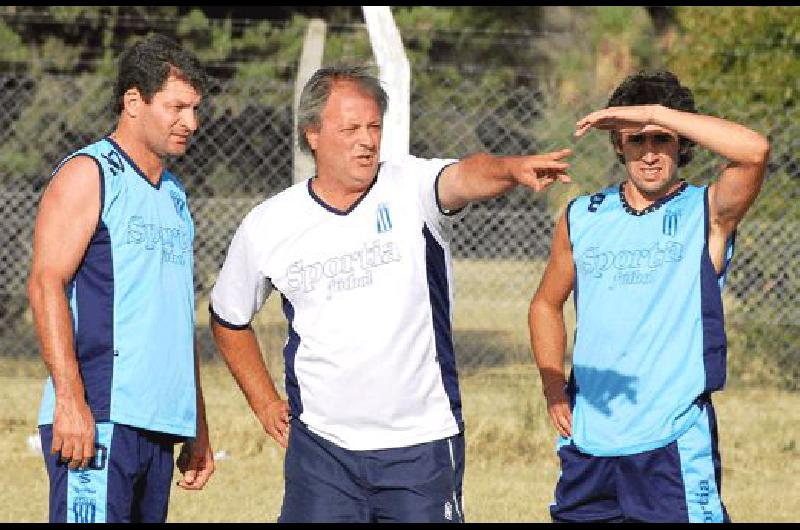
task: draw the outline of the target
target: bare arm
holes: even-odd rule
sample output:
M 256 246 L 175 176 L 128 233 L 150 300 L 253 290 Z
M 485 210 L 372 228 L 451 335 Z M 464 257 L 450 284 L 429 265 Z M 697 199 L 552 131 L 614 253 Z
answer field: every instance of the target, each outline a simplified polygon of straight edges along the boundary
M 470 201 L 488 199 L 508 192 L 519 184 L 525 185 L 537 192 L 544 190 L 558 178 L 563 182 L 569 182 L 570 178 L 565 172 L 570 165 L 562 159 L 572 154 L 568 148 L 560 151 L 540 155 L 518 156 L 495 156 L 484 153 L 472 155 L 455 164 L 449 166 L 443 171 L 438 183 L 438 194 L 441 206 L 447 210 L 457 210 L 467 205 Z
M 42 196 L 34 228 L 32 268 L 28 282 L 28 295 L 40 344 L 42 357 L 52 377 L 55 391 L 55 407 L 51 453 L 60 452 L 62 460 L 68 461 L 70 468 L 85 468 L 94 454 L 95 422 L 85 398 L 85 391 L 73 345 L 73 328 L 65 290 L 79 266 L 97 226 L 100 212 L 100 180 L 99 169 L 93 160 L 83 155 L 70 160 L 56 173 Z
M 288 403 L 280 397 L 269 374 L 254 332 L 251 326 L 241 330 L 227 328 L 211 317 L 211 328 L 218 348 L 246 399 L 267 433 L 283 447 L 288 447 L 289 411 Z
M 678 135 L 689 139 L 723 157 L 729 161 L 717 181 L 709 187 L 709 204 L 710 226 L 709 243 L 712 258 L 719 271 L 724 257 L 725 242 L 749 209 L 760 190 L 763 181 L 770 148 L 769 143 L 763 135 L 734 122 L 711 116 L 679 111 L 659 105 L 644 105 L 627 107 L 613 107 L 592 113 L 577 122 L 576 136 L 582 136 L 592 127 L 603 129 L 641 128 L 651 123 L 674 130 Z
M 195 342 L 195 365 L 196 399 L 197 430 L 195 439 L 185 443 L 182 447 L 177 464 L 184 477 L 178 482 L 178 486 L 188 490 L 199 490 L 203 488 L 215 470 L 214 457 L 211 447 L 200 374 L 200 367 L 199 354 L 196 341 Z
M 573 261 L 566 223 L 566 215 L 562 215 L 557 224 L 553 239 L 550 258 L 539 286 L 531 301 L 529 313 L 529 325 L 532 352 L 541 377 L 543 391 L 547 401 L 548 413 L 554 426 L 562 436 L 569 437 L 571 433 L 571 413 L 564 390 L 566 380 L 564 366 L 564 358 L 566 346 L 566 329 L 563 314 L 564 304 L 573 288 L 575 277 Z

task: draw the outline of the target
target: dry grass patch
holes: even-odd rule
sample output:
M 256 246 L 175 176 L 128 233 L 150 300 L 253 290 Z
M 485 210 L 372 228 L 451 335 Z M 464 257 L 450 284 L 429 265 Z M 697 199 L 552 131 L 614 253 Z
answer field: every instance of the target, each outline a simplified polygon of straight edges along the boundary
M 513 366 L 476 369 L 462 373 L 461 386 L 467 433 L 467 461 L 464 489 L 466 518 L 472 522 L 539 522 L 549 520 L 548 509 L 558 472 L 554 432 L 548 422 L 536 372 L 531 363 Z M 797 427 L 800 423 L 800 395 L 768 388 L 733 387 L 714 397 L 719 419 L 723 467 L 723 497 L 735 522 L 790 522 L 800 513 L 800 497 L 796 493 L 796 477 L 800 472 L 800 451 Z M 282 497 L 282 450 L 264 435 L 224 364 L 216 363 L 203 366 L 203 378 L 214 450 L 225 452 L 226 457 L 217 461 L 217 472 L 203 492 L 187 492 L 173 486 L 169 522 L 271 522 L 277 518 Z M 47 519 L 47 482 L 41 456 L 27 447 L 27 437 L 36 434 L 36 414 L 42 388 L 44 371 L 39 362 L 2 359 L 0 365 L 0 451 L 13 456 L 14 470 L 0 485 L 0 522 L 39 522 Z

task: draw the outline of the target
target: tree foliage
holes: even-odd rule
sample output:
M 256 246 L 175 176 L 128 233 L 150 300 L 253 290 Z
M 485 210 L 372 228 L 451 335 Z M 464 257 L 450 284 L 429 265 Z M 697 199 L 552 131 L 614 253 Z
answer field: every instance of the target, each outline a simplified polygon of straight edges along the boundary
M 472 130 L 459 135 L 460 146 L 435 133 L 413 145 L 416 153 L 461 156 L 477 148 L 506 153 L 550 148 L 570 140 L 575 116 L 589 105 L 601 105 L 625 75 L 640 68 L 670 67 L 695 90 L 699 103 L 728 101 L 726 108 L 784 108 L 769 132 L 776 134 L 796 121 L 800 47 L 800 7 L 581 7 L 404 6 L 392 8 L 413 67 L 414 107 L 424 112 L 431 108 L 444 117 L 437 123 L 431 111 L 425 118 L 430 127 L 469 115 L 474 121 Z M 9 70 L 22 70 L 35 88 L 28 100 L 0 121 L 20 133 L 39 131 L 45 145 L 57 145 L 61 136 L 75 130 L 88 137 L 105 131 L 107 124 L 80 124 L 80 109 L 101 107 L 110 99 L 110 79 L 118 53 L 134 40 L 155 31 L 171 34 L 202 59 L 216 79 L 226 81 L 226 91 L 214 91 L 213 120 L 238 120 L 263 108 L 271 116 L 288 104 L 308 17 L 323 16 L 329 23 L 324 62 L 354 61 L 372 63 L 371 49 L 359 6 L 279 6 L 270 11 L 281 19 L 244 22 L 230 17 L 238 8 L 205 8 L 162 6 L 7 6 L 0 8 L 0 61 Z M 12 138 L 1 145 L 0 174 L 42 172 L 43 161 L 53 155 Z M 581 161 L 588 177 L 582 181 L 588 190 L 614 178 L 603 168 L 607 152 L 598 150 Z M 54 113 L 46 106 L 56 94 L 74 94 L 67 111 Z M 792 160 L 781 159 L 781 168 L 792 167 Z M 64 73 L 73 80 L 52 76 Z M 567 198 L 555 198 L 557 206 Z
M 798 96 L 800 73 L 800 8 L 793 6 L 686 7 L 676 7 L 676 21 L 680 35 L 669 51 L 669 63 L 679 76 L 696 85 L 709 86 L 707 94 L 713 98 L 735 99 L 743 104 L 762 103 L 783 106 L 795 106 Z

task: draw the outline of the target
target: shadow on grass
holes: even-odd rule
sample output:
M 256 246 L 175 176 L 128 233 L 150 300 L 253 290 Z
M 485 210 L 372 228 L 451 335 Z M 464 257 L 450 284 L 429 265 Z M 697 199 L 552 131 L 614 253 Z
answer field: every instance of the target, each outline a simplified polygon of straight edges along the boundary
M 454 334 L 454 343 L 457 365 L 459 370 L 471 371 L 480 368 L 532 362 L 529 346 L 512 340 L 509 333 L 504 331 L 482 330 L 457 330 Z

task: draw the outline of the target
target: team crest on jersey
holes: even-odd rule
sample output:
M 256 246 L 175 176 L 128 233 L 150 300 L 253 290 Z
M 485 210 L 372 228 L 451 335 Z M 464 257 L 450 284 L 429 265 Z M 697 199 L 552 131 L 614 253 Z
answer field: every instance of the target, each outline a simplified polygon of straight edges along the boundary
M 183 210 L 185 206 L 185 201 L 180 195 L 173 191 L 170 191 L 170 195 L 171 195 L 176 212 L 180 216 Z
M 390 214 L 389 207 L 387 203 L 382 203 L 378 205 L 377 214 L 377 231 L 379 234 L 391 231 L 392 225 Z
M 662 222 L 662 230 L 663 234 L 668 236 L 673 237 L 677 235 L 679 220 L 681 211 L 671 210 L 667 210 L 664 215 Z

